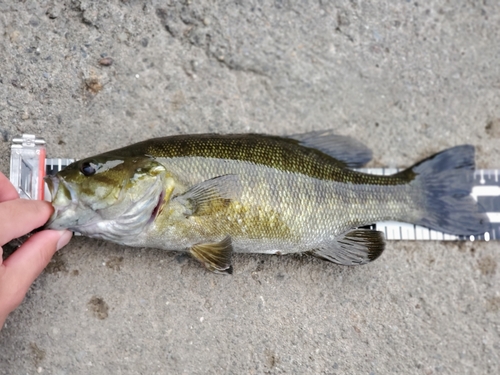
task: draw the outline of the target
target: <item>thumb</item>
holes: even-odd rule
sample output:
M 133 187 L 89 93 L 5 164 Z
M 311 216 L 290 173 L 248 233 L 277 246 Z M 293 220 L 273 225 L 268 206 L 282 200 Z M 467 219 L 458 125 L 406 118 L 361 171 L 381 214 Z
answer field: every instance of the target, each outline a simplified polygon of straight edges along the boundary
M 45 230 L 32 235 L 26 242 L 4 261 L 3 266 L 4 268 L 2 278 L 2 289 L 6 288 L 11 294 L 11 302 L 14 308 L 21 303 L 29 287 L 47 265 L 55 252 L 67 244 L 71 240 L 72 233 L 68 231 Z

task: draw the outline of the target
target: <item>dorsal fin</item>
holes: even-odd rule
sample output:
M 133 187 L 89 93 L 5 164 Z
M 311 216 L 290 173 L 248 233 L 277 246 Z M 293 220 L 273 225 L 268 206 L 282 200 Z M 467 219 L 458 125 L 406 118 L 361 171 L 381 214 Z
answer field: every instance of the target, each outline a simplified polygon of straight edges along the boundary
M 372 151 L 362 143 L 351 137 L 334 134 L 332 130 L 326 130 L 322 131 L 315 131 L 287 136 L 287 137 L 298 141 L 303 146 L 315 149 L 320 151 L 344 163 L 348 168 L 359 168 L 363 166 L 372 159 Z

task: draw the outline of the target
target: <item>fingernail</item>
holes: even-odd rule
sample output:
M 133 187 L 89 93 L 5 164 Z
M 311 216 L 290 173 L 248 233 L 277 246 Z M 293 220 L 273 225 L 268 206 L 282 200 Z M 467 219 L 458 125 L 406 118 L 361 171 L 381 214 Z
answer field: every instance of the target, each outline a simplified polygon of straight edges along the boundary
M 61 235 L 57 243 L 56 248 L 57 251 L 64 247 L 64 246 L 68 244 L 72 237 L 73 233 L 69 231 L 65 230 L 66 231 L 60 231 Z

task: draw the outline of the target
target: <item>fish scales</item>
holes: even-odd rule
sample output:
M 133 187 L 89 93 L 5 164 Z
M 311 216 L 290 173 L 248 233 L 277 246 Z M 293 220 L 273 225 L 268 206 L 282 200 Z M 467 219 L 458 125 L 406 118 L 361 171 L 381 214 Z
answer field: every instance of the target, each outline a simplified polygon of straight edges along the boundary
M 188 251 L 213 271 L 227 271 L 230 267 L 230 252 L 278 253 L 311 252 L 320 257 L 342 264 L 363 264 L 375 259 L 385 248 L 381 233 L 356 228 L 378 221 L 393 220 L 425 225 L 438 230 L 473 233 L 487 228 L 488 222 L 480 207 L 466 196 L 472 187 L 468 181 L 474 167 L 474 151 L 472 146 L 459 146 L 434 155 L 406 170 L 391 176 L 375 176 L 354 171 L 350 167 L 363 165 L 371 156 L 371 152 L 357 141 L 328 132 L 312 132 L 287 138 L 254 134 L 240 135 L 219 135 L 209 134 L 172 136 L 142 142 L 73 163 L 48 181 L 53 192 L 55 212 L 48 226 L 54 228 L 69 228 L 90 236 L 129 245 Z
M 172 242 L 174 248 L 186 245 L 196 233 L 197 241 L 208 237 L 212 242 L 228 234 L 232 237 L 235 251 L 248 252 L 285 253 L 310 250 L 324 241 L 325 236 L 332 238 L 350 227 L 362 226 L 380 220 L 388 220 L 396 217 L 407 216 L 410 209 L 414 206 L 408 193 L 409 187 L 404 185 L 393 186 L 389 194 L 386 186 L 365 184 L 356 186 L 334 181 L 317 179 L 296 172 L 282 171 L 253 163 L 206 158 L 199 158 L 195 161 L 183 158 L 159 159 L 174 176 L 187 187 L 215 177 L 228 174 L 238 175 L 243 186 L 239 205 L 247 210 L 234 210 L 234 206 L 229 206 L 226 210 L 218 211 L 213 215 L 205 215 L 175 224 L 165 210 L 165 215 L 160 214 L 155 222 L 155 231 L 145 234 L 150 239 L 155 236 L 155 246 L 161 246 L 165 231 L 175 231 L 173 237 L 183 240 L 177 246 Z M 220 219 L 227 216 L 232 218 L 228 221 Z
M 147 234 L 148 237 L 157 236 L 155 244 L 161 247 L 162 235 L 169 228 L 181 231 L 174 237 L 184 239 L 178 246 L 171 242 L 173 248 L 187 244 L 193 233 L 198 233 L 198 240 L 209 237 L 212 241 L 226 234 L 231 235 L 236 251 L 253 252 L 295 252 L 313 248 L 323 241 L 321 235 L 334 236 L 350 227 L 360 226 L 383 220 L 405 217 L 411 220 L 409 213 L 414 207 L 410 193 L 411 189 L 400 179 L 391 176 L 387 177 L 363 174 L 342 168 L 339 162 L 313 149 L 296 148 L 298 141 L 257 135 L 249 135 L 243 138 L 236 136 L 219 136 L 210 134 L 193 137 L 183 135 L 159 139 L 141 144 L 134 150 L 133 155 L 147 154 L 158 158 L 179 181 L 188 186 L 225 174 L 237 174 L 246 183 L 242 206 L 259 207 L 261 213 L 251 212 L 245 215 L 230 212 L 218 213 L 216 217 L 203 216 L 179 229 L 167 218 L 160 215 L 156 224 L 158 230 Z M 224 216 L 233 218 L 227 223 L 219 221 Z M 390 194 L 387 188 L 379 188 L 394 185 Z M 232 225 L 235 221 L 240 223 L 239 227 Z M 286 172 L 279 174 L 276 169 Z
M 274 136 L 266 136 L 258 134 L 235 135 L 199 134 L 195 135 L 180 135 L 153 139 L 110 152 L 110 156 L 118 156 L 130 157 L 146 155 L 163 158 L 201 158 L 242 161 L 258 165 L 263 165 L 285 171 L 300 173 L 313 178 L 350 182 L 354 184 L 387 185 L 396 185 L 407 184 L 407 180 L 396 176 L 384 176 L 365 174 L 344 168 L 345 164 L 318 150 L 308 147 L 300 147 L 297 140 Z

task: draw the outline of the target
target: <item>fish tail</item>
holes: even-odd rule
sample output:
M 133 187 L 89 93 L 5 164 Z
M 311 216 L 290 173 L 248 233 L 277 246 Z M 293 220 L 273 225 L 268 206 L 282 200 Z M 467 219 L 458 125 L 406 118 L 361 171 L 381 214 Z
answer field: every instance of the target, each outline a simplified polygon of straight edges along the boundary
M 419 211 L 423 213 L 422 217 L 412 220 L 413 223 L 450 234 L 461 235 L 469 235 L 482 234 L 490 229 L 490 223 L 484 209 L 473 198 L 470 194 L 474 183 L 475 155 L 474 147 L 470 145 L 461 145 L 446 150 L 436 154 L 399 173 L 401 177 L 414 180 L 410 183 L 416 185 L 423 194 L 420 194 Z

